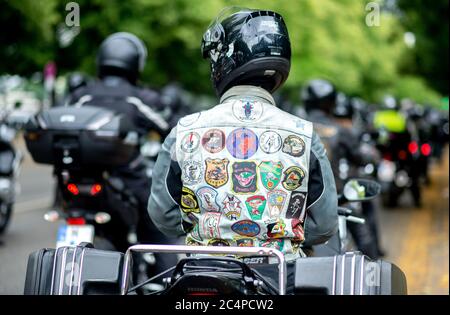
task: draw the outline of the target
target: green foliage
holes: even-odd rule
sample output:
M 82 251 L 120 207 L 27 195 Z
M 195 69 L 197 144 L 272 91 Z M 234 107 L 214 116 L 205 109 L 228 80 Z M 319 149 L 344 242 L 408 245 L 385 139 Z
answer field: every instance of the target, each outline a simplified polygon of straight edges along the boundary
M 142 77 L 144 83 L 161 86 L 172 80 L 180 81 L 189 90 L 200 93 L 212 93 L 209 77 L 209 63 L 200 56 L 200 41 L 205 29 L 222 8 L 233 5 L 274 10 L 282 14 L 288 26 L 292 45 L 292 62 L 291 73 L 286 85 L 287 90 L 294 91 L 308 80 L 317 77 L 328 78 L 346 93 L 362 96 L 370 101 L 376 101 L 383 93 L 392 92 L 401 97 L 405 96 L 422 101 L 428 98 L 435 100 L 440 96 L 427 85 L 432 78 L 426 77 L 427 81 L 417 76 L 413 66 L 404 76 L 404 66 L 407 59 L 413 64 L 416 59 L 403 42 L 404 27 L 399 17 L 390 13 L 382 13 L 380 26 L 370 27 L 366 25 L 366 5 L 369 0 L 276 0 L 170 0 L 79 0 L 81 31 L 70 46 L 64 48 L 58 47 L 54 32 L 65 19 L 65 6 L 68 1 L 58 0 L 19 0 L 9 2 L 0 14 L 0 24 L 3 29 L 16 25 L 19 32 L 16 38 L 1 39 L 0 44 L 6 48 L 0 55 L 3 59 L 14 61 L 0 64 L 0 72 L 14 72 L 28 74 L 41 69 L 48 60 L 55 59 L 61 72 L 79 70 L 95 75 L 95 55 L 99 44 L 109 34 L 119 31 L 133 32 L 147 43 L 149 54 L 147 65 Z M 425 50 L 427 58 L 432 59 L 433 50 Z M 421 19 L 416 24 L 420 27 L 425 20 Z

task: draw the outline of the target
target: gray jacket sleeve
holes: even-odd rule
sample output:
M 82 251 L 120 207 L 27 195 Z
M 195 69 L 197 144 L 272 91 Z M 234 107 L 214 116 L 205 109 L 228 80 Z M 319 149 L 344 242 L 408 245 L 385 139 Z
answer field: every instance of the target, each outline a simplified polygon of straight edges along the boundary
M 338 229 L 338 223 L 337 206 L 338 208 L 336 187 L 332 170 L 323 145 L 318 135 L 314 131 L 312 141 L 310 163 L 310 171 L 308 187 L 307 213 L 305 221 L 305 238 L 304 245 L 309 246 L 324 243 L 336 233 Z
M 181 173 L 176 157 L 175 151 L 176 137 L 176 127 L 174 127 L 163 143 L 162 148 L 157 158 L 153 173 L 151 192 L 148 204 L 148 212 L 151 219 L 158 229 L 168 236 L 179 236 L 185 234 L 183 223 L 179 206 L 182 188 Z

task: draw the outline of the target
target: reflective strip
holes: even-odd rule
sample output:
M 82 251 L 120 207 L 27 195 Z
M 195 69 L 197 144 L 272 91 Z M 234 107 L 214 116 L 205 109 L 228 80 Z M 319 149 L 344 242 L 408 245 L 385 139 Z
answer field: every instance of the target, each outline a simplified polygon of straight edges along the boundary
M 131 104 L 137 107 L 138 110 L 151 121 L 155 123 L 158 127 L 166 131 L 169 127 L 168 123 L 163 119 L 161 115 L 156 112 L 149 106 L 143 103 L 139 98 L 130 96 L 126 98 L 126 101 Z

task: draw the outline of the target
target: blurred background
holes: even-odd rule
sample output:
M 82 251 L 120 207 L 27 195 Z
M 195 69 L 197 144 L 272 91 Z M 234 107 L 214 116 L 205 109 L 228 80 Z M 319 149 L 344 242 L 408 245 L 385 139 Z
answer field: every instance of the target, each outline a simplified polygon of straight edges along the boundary
M 67 78 L 76 71 L 88 80 L 95 77 L 95 58 L 99 44 L 109 34 L 120 31 L 133 32 L 146 43 L 148 51 L 147 63 L 139 84 L 161 91 L 170 84 L 179 88 L 185 114 L 217 104 L 209 76 L 209 63 L 201 58 L 200 45 L 203 32 L 223 7 L 234 5 L 278 11 L 284 17 L 290 34 L 293 55 L 290 77 L 278 95 L 282 107 L 294 113 L 302 109 L 299 90 L 309 79 L 322 78 L 333 82 L 342 94 L 361 100 L 375 113 L 387 94 L 399 101 L 436 114 L 444 139 L 436 140 L 440 152 L 430 154 L 424 181 L 421 206 L 417 207 L 411 194 L 403 194 L 395 207 L 387 207 L 379 200 L 379 221 L 381 242 L 387 260 L 394 262 L 405 272 L 411 294 L 449 294 L 448 262 L 448 106 L 449 79 L 448 74 L 449 47 L 448 40 L 448 1 L 393 0 L 377 1 L 351 0 L 269 0 L 247 1 L 213 0 L 208 1 L 186 0 L 80 0 L 73 2 L 79 5 L 79 25 L 68 15 L 72 12 L 67 0 L 0 0 L 0 112 L 15 116 L 17 121 L 41 110 L 64 102 L 68 90 Z M 0 294 L 20 294 L 23 289 L 26 260 L 30 252 L 45 246 L 54 247 L 57 226 L 44 221 L 42 217 L 54 201 L 52 167 L 35 164 L 29 155 L 19 132 L 11 141 L 24 157 L 16 188 L 17 194 L 14 213 L 7 231 L 0 238 Z M 435 139 L 422 140 L 431 144 Z M 422 116 L 427 129 L 427 120 Z

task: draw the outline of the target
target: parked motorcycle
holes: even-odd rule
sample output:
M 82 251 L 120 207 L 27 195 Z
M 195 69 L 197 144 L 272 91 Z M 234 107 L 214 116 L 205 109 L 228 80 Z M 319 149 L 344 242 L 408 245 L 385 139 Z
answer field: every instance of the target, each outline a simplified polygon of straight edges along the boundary
M 17 133 L 18 126 L 15 121 L 11 119 L 8 111 L 0 112 L 0 234 L 4 233 L 11 219 L 15 198 L 19 189 L 18 183 L 16 181 L 20 171 L 20 167 L 23 159 L 23 155 L 20 151 L 15 149 L 12 143 Z

